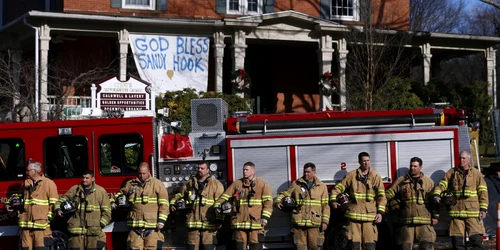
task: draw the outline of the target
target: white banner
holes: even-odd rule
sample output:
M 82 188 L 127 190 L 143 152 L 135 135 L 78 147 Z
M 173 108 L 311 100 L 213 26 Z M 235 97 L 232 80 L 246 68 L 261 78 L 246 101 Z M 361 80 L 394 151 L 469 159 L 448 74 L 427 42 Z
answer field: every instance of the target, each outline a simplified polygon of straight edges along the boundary
M 131 48 L 134 55 L 136 66 L 142 79 L 152 84 L 153 90 L 158 94 L 168 91 L 172 91 L 181 90 L 185 88 L 193 88 L 199 91 L 207 91 L 208 79 L 208 60 L 210 44 L 209 37 L 168 36 L 152 35 L 135 35 L 129 34 Z

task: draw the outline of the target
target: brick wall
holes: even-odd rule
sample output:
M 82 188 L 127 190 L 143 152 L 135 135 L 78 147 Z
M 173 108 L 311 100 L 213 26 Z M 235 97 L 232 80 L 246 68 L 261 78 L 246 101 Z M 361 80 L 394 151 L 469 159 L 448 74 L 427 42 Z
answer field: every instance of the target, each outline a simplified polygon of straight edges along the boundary
M 114 14 L 136 16 L 148 16 L 178 18 L 192 18 L 221 19 L 225 15 L 217 14 L 215 5 L 216 0 L 168 0 L 168 11 L 163 11 L 141 10 L 111 8 L 110 0 L 64 0 L 64 12 L 89 13 Z M 409 0 L 372 0 L 374 8 L 373 21 L 379 24 L 389 25 L 395 29 L 408 29 L 409 23 Z M 320 0 L 275 0 L 275 11 L 295 10 L 295 11 L 318 17 L 320 16 Z

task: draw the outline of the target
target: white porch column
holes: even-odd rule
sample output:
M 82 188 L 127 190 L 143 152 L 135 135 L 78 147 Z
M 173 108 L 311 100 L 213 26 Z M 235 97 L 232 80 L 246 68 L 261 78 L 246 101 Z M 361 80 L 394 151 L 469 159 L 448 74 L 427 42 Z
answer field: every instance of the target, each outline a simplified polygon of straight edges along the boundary
M 340 109 L 342 110 L 346 110 L 347 106 L 346 75 L 347 57 L 348 53 L 347 46 L 347 40 L 345 39 L 340 39 L 337 43 L 337 49 L 336 53 L 337 59 L 339 63 L 339 71 L 340 89 L 339 93 L 340 101 Z
M 426 85 L 430 82 L 431 74 L 431 60 L 432 56 L 431 51 L 431 45 L 428 43 L 421 45 L 422 55 L 422 70 L 423 80 L 423 84 Z
M 224 43 L 224 33 L 220 31 L 218 31 L 214 33 L 214 43 L 213 47 L 215 51 L 214 50 L 215 64 L 215 91 L 221 93 L 223 92 L 223 61 L 225 44 Z
M 496 96 L 496 87 L 495 66 L 495 50 L 491 47 L 485 50 L 486 65 L 487 71 L 488 92 L 488 94 L 493 100 L 493 107 L 496 107 L 496 101 L 497 103 Z
M 233 34 L 233 45 L 231 45 L 232 51 L 233 69 L 231 70 L 235 71 L 239 69 L 244 69 L 245 63 L 246 47 L 247 49 L 246 40 L 246 35 L 244 31 L 242 30 L 236 30 Z M 245 95 L 242 93 L 238 93 L 239 96 L 243 97 Z
M 320 47 L 317 51 L 319 62 L 320 67 L 319 68 L 319 74 L 321 75 L 327 72 L 331 72 L 333 54 L 334 50 L 332 46 L 332 39 L 330 35 L 323 35 L 320 39 Z M 333 110 L 331 96 L 320 92 L 320 110 Z
M 51 39 L 50 34 L 50 27 L 46 24 L 40 26 L 40 31 L 39 35 L 40 43 L 40 65 L 39 69 L 40 75 L 40 83 L 39 81 L 40 87 L 40 115 L 39 119 L 43 120 L 47 120 L 47 116 L 49 111 L 48 98 L 47 100 L 48 90 L 48 59 L 49 43 Z
M 121 81 L 126 81 L 127 69 L 127 59 L 128 51 L 129 39 L 129 35 L 128 30 L 124 29 L 123 29 L 118 32 L 119 45 L 119 51 L 120 57 L 119 62 L 120 60 L 119 79 Z

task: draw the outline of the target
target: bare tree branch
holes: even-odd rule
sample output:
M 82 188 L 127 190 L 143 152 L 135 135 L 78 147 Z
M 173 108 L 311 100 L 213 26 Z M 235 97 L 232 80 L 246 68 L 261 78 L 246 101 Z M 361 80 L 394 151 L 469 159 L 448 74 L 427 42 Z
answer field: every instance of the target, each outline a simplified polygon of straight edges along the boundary
M 482 2 L 490 5 L 496 8 L 500 9 L 500 3 L 496 2 L 492 0 L 479 0 Z
M 410 0 L 410 29 L 413 31 L 419 31 L 434 32 L 449 33 L 455 30 L 457 27 L 458 20 L 462 19 L 464 15 L 465 4 L 465 0 Z

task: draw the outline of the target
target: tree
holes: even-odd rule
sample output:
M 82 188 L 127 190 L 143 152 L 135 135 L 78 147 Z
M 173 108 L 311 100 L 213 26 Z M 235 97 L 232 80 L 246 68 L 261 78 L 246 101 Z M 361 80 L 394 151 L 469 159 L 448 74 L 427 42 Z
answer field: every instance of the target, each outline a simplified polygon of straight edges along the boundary
M 40 119 L 36 109 L 36 88 L 35 71 L 37 70 L 33 58 L 25 57 L 17 51 L 9 50 L 0 52 L 0 113 L 2 116 L 0 120 L 9 121 L 36 121 Z M 75 64 L 58 61 L 54 61 L 48 64 L 48 71 L 47 82 L 42 84 L 47 84 L 48 94 L 54 97 L 50 110 L 39 110 L 39 112 L 49 112 L 51 120 L 57 120 L 62 119 L 62 112 L 67 102 L 69 96 L 89 93 L 91 84 L 112 74 L 111 66 L 100 68 L 96 67 L 88 70 L 82 70 L 81 68 L 73 67 Z
M 372 110 L 377 108 L 377 101 L 388 99 L 381 90 L 389 83 L 391 78 L 398 77 L 405 78 L 409 71 L 410 67 L 410 63 L 415 54 L 409 50 L 405 50 L 405 45 L 410 43 L 411 35 L 407 32 L 398 32 L 390 30 L 393 22 L 397 22 L 398 9 L 393 9 L 394 16 L 387 12 L 385 22 L 377 22 L 372 20 L 378 10 L 380 12 L 380 6 L 376 6 L 372 1 L 361 1 L 359 10 L 362 27 L 353 27 L 351 32 L 344 34 L 349 45 L 349 52 L 347 56 L 346 78 L 347 109 L 354 110 Z M 384 106 L 392 106 L 385 102 Z
M 457 20 L 461 20 L 464 15 L 465 4 L 464 0 L 410 0 L 410 30 L 415 31 L 449 33 L 457 29 Z
M 500 9 L 500 3 L 498 2 L 496 2 L 492 0 L 480 0 L 481 2 L 486 3 L 496 8 Z

